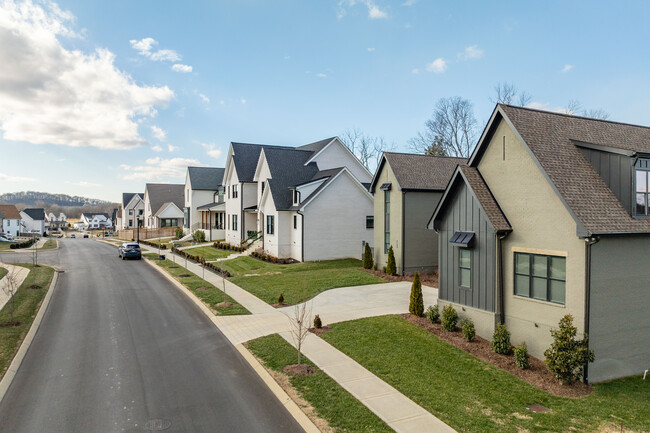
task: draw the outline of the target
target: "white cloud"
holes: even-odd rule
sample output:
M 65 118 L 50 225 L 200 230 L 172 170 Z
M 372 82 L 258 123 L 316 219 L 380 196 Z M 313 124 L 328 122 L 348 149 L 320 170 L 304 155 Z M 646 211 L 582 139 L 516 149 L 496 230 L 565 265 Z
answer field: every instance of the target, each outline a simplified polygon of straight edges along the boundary
M 388 17 L 388 14 L 384 11 L 380 10 L 377 6 L 368 2 L 369 17 L 372 19 L 384 19 Z
M 247 102 L 247 100 L 243 98 L 240 100 L 241 104 L 246 104 Z
M 323 73 L 319 73 L 315 75 L 319 78 L 326 78 L 327 76 L 327 75 Z
M 157 139 L 160 141 L 164 141 L 166 138 L 167 133 L 163 130 L 157 126 L 151 126 L 152 135 Z
M 204 103 L 209 104 L 210 102 L 210 98 L 207 96 L 201 93 L 199 93 L 199 96 Z
M 64 183 L 68 184 L 81 187 L 98 187 L 102 186 L 99 184 L 85 181 L 81 181 L 75 182 L 67 181 Z
M 566 64 L 561 71 L 563 73 L 565 73 L 573 69 L 574 67 L 574 65 Z
M 154 145 L 153 147 L 152 145 L 152 150 L 154 150 L 156 152 L 162 152 L 163 150 L 163 148 L 159 145 Z
M 221 157 L 223 153 L 221 149 L 216 148 L 216 145 L 213 143 L 201 143 L 201 144 L 206 150 L 206 154 L 216 159 L 220 158 Z
M 444 73 L 447 68 L 447 62 L 442 58 L 438 58 L 426 66 L 426 70 L 430 72 L 439 73 Z
M 187 73 L 191 73 L 193 69 L 193 67 L 188 65 L 180 64 L 174 64 L 171 68 L 172 70 L 176 72 Z
M 172 144 L 168 144 L 168 150 L 169 152 L 173 152 L 181 149 L 179 148 L 181 147 L 170 145 Z
M 150 52 L 153 46 L 158 44 L 158 42 L 152 38 L 144 38 L 140 40 L 130 40 L 131 47 L 137 51 L 142 55 L 149 57 L 151 54 Z
M 371 19 L 384 19 L 389 17 L 386 11 L 382 10 L 375 4 L 373 0 L 339 0 L 339 8 L 337 14 L 338 18 L 341 19 L 347 15 L 347 10 L 352 7 L 358 4 L 361 4 L 366 6 L 368 10 L 368 17 Z
M 458 57 L 463 60 L 467 60 L 476 59 L 483 57 L 484 53 L 484 51 L 480 49 L 479 49 L 477 45 L 474 45 L 466 47 L 464 51 L 458 54 Z
M 159 157 L 146 159 L 144 165 L 132 166 L 124 164 L 120 165 L 120 168 L 127 173 L 120 175 L 120 178 L 126 180 L 161 180 L 167 178 L 181 178 L 185 177 L 188 166 L 203 166 L 200 162 L 194 159 L 182 158 L 163 159 Z
M 411 6 L 418 2 L 418 0 L 407 0 L 401 4 L 403 5 L 401 6 Z
M 412 74 L 419 74 L 420 72 L 421 71 L 417 68 L 416 68 L 412 70 Z
M 163 49 L 152 52 L 152 48 L 159 43 L 154 39 L 149 37 L 138 40 L 130 40 L 131 47 L 137 51 L 141 55 L 155 61 L 167 61 L 174 62 L 179 61 L 183 58 L 180 54 L 173 50 L 167 49 Z
M 527 108 L 531 108 L 541 110 L 559 113 L 567 113 L 567 108 L 558 106 L 553 107 L 550 103 L 546 102 L 544 103 L 536 101 L 533 101 L 526 105 Z
M 370 52 L 374 52 L 376 49 L 374 47 L 370 47 L 366 49 L 368 50 L 366 51 Z
M 37 180 L 36 179 L 28 177 L 23 177 L 7 175 L 2 173 L 0 173 L 0 181 L 5 182 L 19 183 L 28 182 L 34 182 Z
M 0 2 L 0 64 L 12 67 L 0 67 L 0 126 L 4 139 L 41 144 L 56 144 L 77 147 L 91 146 L 106 149 L 128 149 L 145 143 L 138 131 L 138 121 L 145 117 L 155 117 L 157 107 L 166 106 L 175 93 L 167 87 L 137 85 L 129 75 L 117 69 L 114 64 L 115 55 L 106 49 L 98 49 L 90 54 L 65 49 L 58 39 L 77 35 L 69 26 L 74 17 L 69 13 L 61 11 L 54 3 L 39 3 L 25 2 L 17 5 L 13 0 Z
M 223 100 L 219 100 L 219 104 L 221 105 L 225 105 L 225 100 L 221 99 Z

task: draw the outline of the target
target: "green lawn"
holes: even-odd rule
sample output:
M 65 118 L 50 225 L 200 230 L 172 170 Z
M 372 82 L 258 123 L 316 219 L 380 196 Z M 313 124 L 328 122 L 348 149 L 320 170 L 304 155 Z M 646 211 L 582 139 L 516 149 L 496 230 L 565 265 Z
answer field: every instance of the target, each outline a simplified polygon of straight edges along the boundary
M 211 308 L 216 311 L 218 315 L 246 315 L 251 313 L 229 296 L 226 296 L 226 301 L 230 302 L 234 305 L 227 307 L 217 307 L 216 304 L 224 301 L 222 288 L 218 288 L 183 267 L 179 264 L 175 264 L 172 260 L 157 260 L 158 255 L 154 253 L 147 253 L 142 256 L 153 260 L 155 264 L 162 267 L 176 279 L 189 289 L 200 299 Z M 196 290 L 201 287 L 207 287 L 207 290 Z M 184 274 L 191 277 L 179 277 Z
M 277 303 L 278 296 L 282 293 L 286 303 L 295 304 L 311 298 L 324 291 L 333 288 L 380 283 L 384 284 L 385 280 L 362 271 L 362 261 L 355 259 L 347 259 L 280 265 L 262 261 L 249 257 L 239 257 L 219 264 L 234 276 L 229 280 L 270 304 Z
M 44 244 L 43 247 L 40 248 L 40 250 L 55 249 L 57 246 L 57 241 L 54 239 L 49 238 Z
M 650 384 L 639 377 L 629 378 L 596 385 L 592 395 L 578 399 L 561 398 L 549 394 L 448 344 L 398 316 L 384 316 L 340 323 L 331 325 L 334 330 L 321 336 L 326 340 L 458 431 L 474 432 L 569 431 L 596 431 L 605 426 L 620 425 L 622 419 L 625 428 L 637 431 L 650 431 Z M 536 403 L 549 407 L 551 412 L 537 414 L 527 411 L 524 407 Z
M 291 385 L 299 392 L 301 396 L 313 406 L 318 416 L 328 421 L 330 426 L 341 432 L 389 432 L 394 431 L 367 408 L 322 371 L 316 367 L 315 373 L 310 376 L 298 377 L 290 376 Z M 248 349 L 261 359 L 267 367 L 273 370 L 282 372 L 285 366 L 297 363 L 297 354 L 295 349 L 281 337 L 276 334 L 250 341 L 247 345 Z M 307 358 L 303 356 L 303 362 L 313 365 Z
M 15 309 L 14 312 L 14 321 L 18 321 L 22 324 L 17 327 L 0 327 L 0 377 L 1 379 L 21 344 L 31 325 L 38 310 L 38 308 L 48 289 L 54 273 L 52 268 L 44 266 L 40 266 L 34 269 L 31 264 L 17 264 L 32 270 L 14 296 Z M 10 321 L 11 300 L 3 308 L 0 312 L 0 323 L 5 323 Z M 42 287 L 41 289 L 25 289 L 32 284 L 36 284 Z
M 188 249 L 182 250 L 188 253 L 193 255 L 197 255 L 203 257 L 209 261 L 227 257 L 235 252 L 232 251 L 222 250 L 209 246 L 200 246 Z
M 14 243 L 15 242 L 8 242 L 0 241 L 0 251 L 8 250 L 10 249 L 10 245 Z
M 39 250 L 44 250 L 56 248 L 57 244 L 57 241 L 53 239 L 48 239 L 43 246 L 44 247 L 39 248 Z M 0 242 L 0 251 L 6 250 L 10 250 L 10 245 L 17 242 Z M 21 249 L 24 250 L 28 250 L 28 248 L 24 248 L 26 249 Z M 16 250 L 14 251 L 18 251 L 20 250 Z M 33 249 L 33 247 L 30 248 Z
M 8 270 L 2 267 L 0 267 L 0 281 L 8 272 Z

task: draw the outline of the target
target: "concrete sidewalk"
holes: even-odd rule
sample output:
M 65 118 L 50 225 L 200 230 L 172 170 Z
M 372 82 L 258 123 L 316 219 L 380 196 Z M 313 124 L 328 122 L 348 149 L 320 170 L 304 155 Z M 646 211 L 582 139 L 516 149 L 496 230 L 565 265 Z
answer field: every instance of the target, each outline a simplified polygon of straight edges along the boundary
M 29 273 L 29 269 L 20 266 L 16 266 L 0 262 L 0 267 L 7 269 L 9 273 L 5 277 L 0 280 L 0 311 L 10 299 L 10 295 L 5 291 L 9 284 L 9 277 L 14 273 L 16 281 L 16 290 L 22 284 Z
M 352 359 L 316 335 L 310 333 L 303 344 L 303 354 L 397 432 L 455 432 L 451 428 Z M 333 289 L 323 292 L 311 300 L 313 314 L 319 314 L 324 324 L 389 314 L 398 314 L 408 312 L 408 307 L 411 282 L 397 282 Z M 226 280 L 226 293 L 252 313 L 244 316 L 211 316 L 212 321 L 235 346 L 258 337 L 277 333 L 293 345 L 290 331 L 293 306 L 280 309 L 275 309 L 248 292 Z M 437 298 L 437 290 L 423 285 L 423 293 L 425 306 L 435 303 Z M 208 271 L 205 276 L 206 280 L 219 288 L 223 287 L 223 279 Z M 201 277 L 202 273 L 201 266 L 187 260 L 187 269 Z M 176 264 L 185 265 L 184 258 L 175 257 Z M 172 256 L 172 252 L 165 255 Z

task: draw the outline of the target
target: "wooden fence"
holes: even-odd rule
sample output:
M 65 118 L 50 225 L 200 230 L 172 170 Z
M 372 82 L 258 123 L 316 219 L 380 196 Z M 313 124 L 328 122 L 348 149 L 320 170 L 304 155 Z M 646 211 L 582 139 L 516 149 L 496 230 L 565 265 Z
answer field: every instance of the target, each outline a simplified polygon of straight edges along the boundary
M 166 237 L 175 237 L 175 232 L 177 227 L 165 227 L 161 228 L 139 228 L 139 239 L 146 239 Z M 127 240 L 127 241 L 136 239 L 138 235 L 137 233 L 138 229 L 130 229 L 126 230 L 118 230 L 116 233 L 117 238 Z

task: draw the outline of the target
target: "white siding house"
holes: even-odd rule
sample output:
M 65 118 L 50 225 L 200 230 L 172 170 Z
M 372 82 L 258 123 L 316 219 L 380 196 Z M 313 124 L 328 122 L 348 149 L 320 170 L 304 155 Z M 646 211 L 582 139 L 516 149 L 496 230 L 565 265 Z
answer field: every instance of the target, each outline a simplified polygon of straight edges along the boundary
M 184 220 L 183 206 L 185 201 L 184 196 L 185 184 L 158 184 L 150 183 L 146 184 L 144 196 L 144 227 L 149 228 L 172 227 L 182 227 Z
M 223 240 L 225 236 L 225 218 L 224 189 L 222 185 L 224 174 L 224 168 L 204 167 L 188 167 L 185 184 L 184 219 L 185 233 L 192 233 L 197 230 L 203 230 L 208 240 Z
M 21 218 L 21 233 L 36 233 L 43 236 L 45 229 L 45 213 L 43 208 L 27 208 L 20 212 Z
M 20 233 L 21 216 L 15 205 L 0 205 L 0 219 L 1 223 L 0 228 L 0 232 L 6 233 L 12 236 L 18 236 Z
M 122 230 L 136 228 L 139 223 L 142 228 L 144 221 L 144 206 L 143 193 L 123 193 L 121 207 L 118 211 L 117 221 L 116 226 L 118 230 Z

